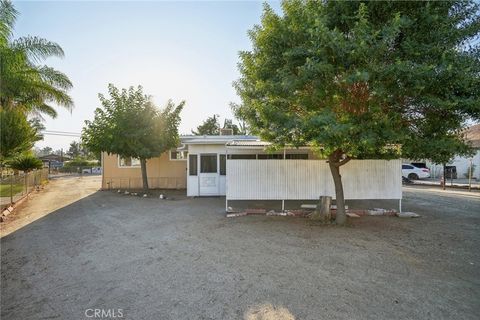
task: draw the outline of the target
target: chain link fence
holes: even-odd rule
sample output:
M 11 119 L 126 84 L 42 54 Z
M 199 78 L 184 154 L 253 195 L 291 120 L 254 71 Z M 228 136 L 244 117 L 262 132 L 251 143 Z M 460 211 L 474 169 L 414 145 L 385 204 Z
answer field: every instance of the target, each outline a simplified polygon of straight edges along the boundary
M 101 173 L 101 167 L 95 166 L 68 166 L 70 167 L 49 168 L 49 173 L 51 177 L 70 175 L 100 175 Z
M 38 188 L 48 181 L 48 169 L 45 168 L 40 170 L 35 170 L 31 172 L 22 174 L 14 174 L 7 176 L 3 176 L 0 180 L 0 206 L 2 210 L 20 200 L 26 196 L 31 192 Z
M 143 188 L 143 182 L 142 178 L 123 178 L 109 177 L 104 179 L 104 188 L 108 190 L 116 189 L 129 190 L 138 190 Z M 149 189 L 186 189 L 186 178 L 170 177 L 153 177 L 148 179 Z

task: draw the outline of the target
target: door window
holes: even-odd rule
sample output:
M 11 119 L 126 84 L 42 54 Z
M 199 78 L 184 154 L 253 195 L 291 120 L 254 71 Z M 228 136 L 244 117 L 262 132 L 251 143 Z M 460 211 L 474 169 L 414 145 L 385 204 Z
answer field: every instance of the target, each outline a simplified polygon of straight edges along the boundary
M 226 155 L 219 155 L 220 159 L 219 157 L 220 163 L 220 175 L 226 175 Z
M 197 155 L 193 154 L 192 154 L 190 155 L 189 156 L 189 175 L 191 176 L 195 176 L 198 174 L 197 163 Z
M 200 164 L 201 167 L 200 170 L 201 173 L 217 173 L 217 155 L 201 155 Z

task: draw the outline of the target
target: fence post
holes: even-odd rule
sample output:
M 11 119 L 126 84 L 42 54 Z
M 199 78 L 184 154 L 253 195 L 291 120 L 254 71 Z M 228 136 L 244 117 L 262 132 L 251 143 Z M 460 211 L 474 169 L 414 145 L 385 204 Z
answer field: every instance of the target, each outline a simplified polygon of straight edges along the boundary
M 13 180 L 14 176 L 13 173 L 10 177 L 10 205 L 14 204 L 13 203 Z
M 26 173 L 24 173 L 24 177 L 25 189 L 25 194 L 28 195 L 28 174 Z

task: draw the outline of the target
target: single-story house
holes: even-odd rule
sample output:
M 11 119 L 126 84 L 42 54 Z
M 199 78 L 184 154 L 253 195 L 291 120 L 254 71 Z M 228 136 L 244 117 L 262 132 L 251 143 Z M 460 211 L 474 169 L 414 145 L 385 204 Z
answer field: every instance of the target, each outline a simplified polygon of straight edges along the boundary
M 71 158 L 67 156 L 63 155 L 53 154 L 49 154 L 47 155 L 39 156 L 38 158 L 43 161 L 44 167 L 56 168 L 61 167 L 62 167 L 65 160 L 66 161 L 71 160 Z
M 147 160 L 147 171 L 150 188 L 186 189 L 187 196 L 226 196 L 226 201 L 231 200 L 283 200 L 315 200 L 321 195 L 335 196 L 333 180 L 326 160 L 320 158 L 309 148 L 287 148 L 274 152 L 269 151 L 269 143 L 260 140 L 254 136 L 217 135 L 219 136 L 181 136 L 181 146 L 163 154 L 159 157 Z M 341 167 L 345 199 L 402 199 L 401 159 L 395 160 L 353 160 Z M 102 189 L 113 189 L 141 188 L 142 184 L 139 159 L 123 158 L 116 155 L 102 153 Z

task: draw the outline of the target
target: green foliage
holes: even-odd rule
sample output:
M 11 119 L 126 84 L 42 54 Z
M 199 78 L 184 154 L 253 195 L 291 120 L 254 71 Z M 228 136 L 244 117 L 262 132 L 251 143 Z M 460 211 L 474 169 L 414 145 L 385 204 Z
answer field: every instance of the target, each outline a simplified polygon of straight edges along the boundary
M 197 130 L 192 130 L 192 134 L 197 135 L 219 135 L 220 131 L 219 115 L 215 114 L 212 116 L 207 118 L 202 124 L 197 127 Z
M 66 153 L 69 157 L 74 158 L 94 159 L 98 159 L 99 158 L 97 154 L 91 152 L 87 149 L 85 145 L 80 142 L 74 141 L 73 140 L 70 144 L 68 151 Z
M 0 163 L 6 160 L 31 149 L 35 142 L 42 139 L 38 132 L 39 125 L 34 123 L 33 124 L 27 121 L 26 117 L 20 110 L 6 110 L 0 108 Z
M 9 166 L 14 169 L 22 171 L 27 172 L 31 171 L 35 169 L 41 169 L 43 166 L 43 162 L 39 159 L 33 155 L 29 153 L 28 153 L 18 156 L 11 161 L 9 162 Z
M 178 145 L 179 141 L 178 132 L 178 126 L 180 122 L 180 114 L 185 102 L 181 102 L 177 107 L 170 100 L 163 110 L 158 110 L 151 101 L 149 96 L 143 94 L 142 87 L 118 90 L 110 83 L 109 88 L 110 99 L 106 98 L 100 93 L 99 97 L 103 107 L 95 110 L 95 117 L 93 121 L 85 121 L 86 125 L 82 132 L 82 141 L 89 150 L 96 152 L 103 152 L 117 154 L 124 157 L 131 157 L 147 159 L 154 157 Z
M 470 119 L 480 119 L 480 51 L 478 39 L 480 28 L 480 5 L 473 1 L 423 2 L 383 2 L 305 1 L 297 0 L 282 2 L 283 15 L 278 15 L 266 4 L 260 25 L 254 27 L 249 33 L 253 49 L 240 53 L 240 79 L 234 84 L 243 103 L 232 108 L 237 118 L 245 120 L 253 132 L 277 146 L 289 144 L 296 146 L 309 145 L 328 158 L 335 186 L 337 208 L 336 223 L 345 223 L 344 197 L 339 167 L 352 159 L 400 157 L 398 145 L 402 146 L 402 156 L 412 159 L 426 158 L 438 163 L 444 163 L 455 155 L 468 153 L 469 149 L 460 134 L 463 124 Z
M 64 167 L 88 167 L 97 166 L 98 164 L 98 162 L 96 161 L 88 160 L 84 158 L 78 157 L 75 158 L 75 159 L 68 161 L 64 163 Z
M 106 152 L 110 154 L 117 154 L 123 157 L 132 157 L 144 160 L 157 156 L 179 145 L 178 127 L 180 123 L 180 114 L 185 104 L 184 100 L 177 106 L 170 100 L 162 110 L 158 110 L 152 102 L 150 96 L 144 94 L 141 85 L 136 89 L 132 87 L 120 90 L 110 84 L 108 88 L 110 97 L 109 99 L 100 94 L 99 97 L 103 107 L 95 110 L 95 117 L 93 121 L 87 121 L 82 133 L 82 142 L 91 152 Z M 146 181 L 146 176 L 144 176 L 144 184 Z M 144 168 L 142 163 L 142 173 Z
M 480 33 L 479 4 L 470 1 L 434 2 L 384 2 L 286 1 L 282 3 L 283 15 L 278 15 L 266 4 L 261 23 L 249 31 L 254 50 L 240 53 L 240 78 L 235 85 L 243 103 L 233 109 L 238 117 L 246 120 L 256 134 L 279 145 L 314 145 L 326 156 L 336 154 L 341 158 L 388 158 L 396 156 L 394 149 L 384 147 L 393 144 L 402 144 L 403 156 L 413 159 L 426 158 L 441 163 L 459 153 L 463 154 L 469 151 L 459 132 L 466 119 L 480 119 L 480 52 L 478 42 L 470 41 Z
M 18 109 L 26 113 L 39 117 L 45 114 L 54 118 L 58 114 L 52 104 L 64 107 L 70 110 L 73 106 L 73 102 L 67 92 L 73 85 L 66 75 L 46 65 L 36 65 L 50 56 L 64 57 L 64 53 L 61 47 L 57 44 L 41 38 L 29 36 L 12 40 L 12 32 L 18 13 L 9 0 L 0 0 L 0 88 L 0 108 Z
M 82 153 L 81 147 L 79 142 L 73 141 L 72 141 L 66 154 L 71 157 L 74 158 L 79 157 Z

